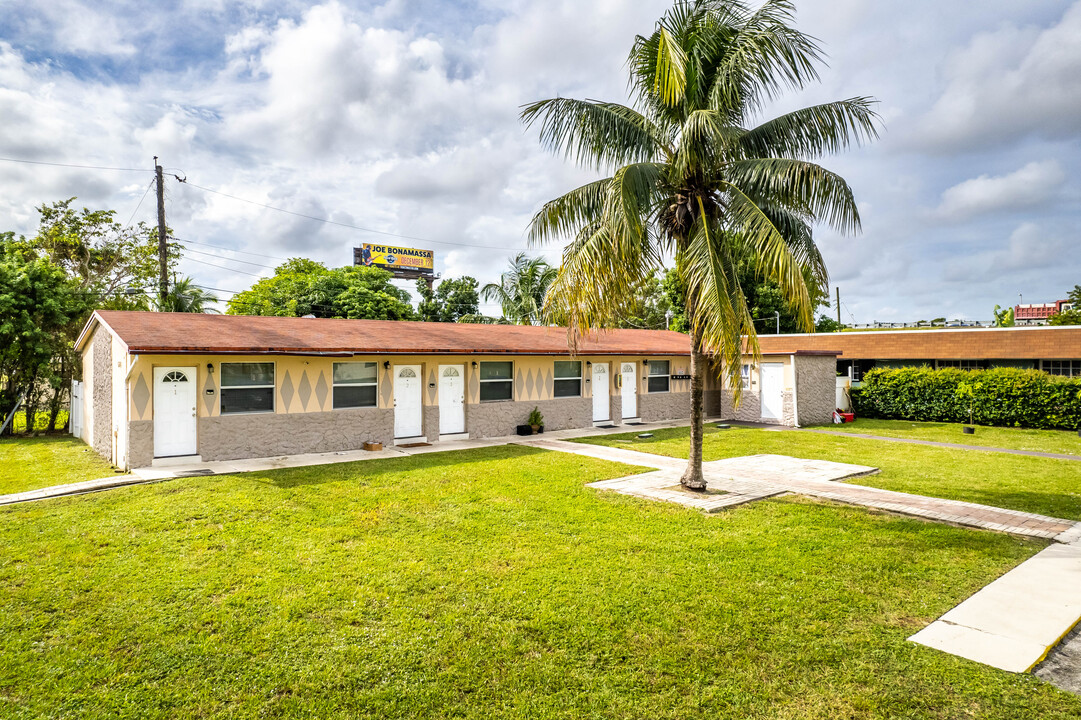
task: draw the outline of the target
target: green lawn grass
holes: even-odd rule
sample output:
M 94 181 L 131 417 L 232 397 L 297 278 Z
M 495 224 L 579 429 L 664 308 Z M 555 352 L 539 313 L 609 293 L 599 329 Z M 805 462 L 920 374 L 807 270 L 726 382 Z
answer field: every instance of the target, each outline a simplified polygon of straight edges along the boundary
M 860 418 L 854 423 L 823 426 L 819 429 L 855 433 L 864 433 L 878 436 L 906 438 L 973 445 L 1064 454 L 1081 455 L 1081 439 L 1077 432 L 1069 431 L 995 427 L 977 427 L 973 435 L 965 435 L 962 431 L 962 424 Z
M 766 500 L 717 516 L 586 488 L 584 483 L 631 472 L 628 466 L 518 446 L 230 476 L 191 478 L 0 509 L 0 716 L 175 718 L 409 717 L 514 718 L 954 718 L 1062 720 L 1081 716 L 1081 700 L 1028 675 L 1010 674 L 906 642 L 906 637 L 982 586 L 1042 548 L 1044 543 L 795 499 Z
M 961 500 L 1081 521 L 1081 462 L 906 444 L 870 439 L 778 430 L 763 430 L 739 427 L 721 431 L 707 425 L 704 443 L 704 459 L 708 461 L 737 456 L 767 453 L 868 465 L 880 468 L 881 474 L 854 480 L 859 484 L 931 496 Z M 676 457 L 688 457 L 688 428 L 652 430 L 654 438 L 640 441 L 634 433 L 584 438 L 580 442 L 622 447 Z
M 0 495 L 115 475 L 117 470 L 79 439 L 64 435 L 60 436 L 22 437 L 0 439 Z

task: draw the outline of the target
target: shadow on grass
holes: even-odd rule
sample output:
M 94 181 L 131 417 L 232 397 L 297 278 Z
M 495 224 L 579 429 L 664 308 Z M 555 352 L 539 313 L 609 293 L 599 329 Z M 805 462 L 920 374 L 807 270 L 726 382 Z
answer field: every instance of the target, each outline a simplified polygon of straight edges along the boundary
M 494 447 L 434 452 L 387 459 L 367 460 L 268 471 L 251 475 L 261 481 L 283 489 L 350 480 L 379 479 L 380 484 L 400 482 L 408 483 L 408 475 L 416 472 L 448 467 L 459 468 L 507 459 L 524 460 L 551 452 L 537 448 L 518 445 L 505 445 Z

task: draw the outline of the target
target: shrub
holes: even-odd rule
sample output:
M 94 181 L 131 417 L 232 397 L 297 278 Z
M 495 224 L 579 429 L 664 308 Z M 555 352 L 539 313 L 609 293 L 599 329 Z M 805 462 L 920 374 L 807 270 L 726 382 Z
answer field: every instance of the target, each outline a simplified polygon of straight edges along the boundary
M 937 370 L 922 368 L 874 369 L 864 375 L 861 387 L 850 393 L 854 407 L 862 417 L 947 422 L 969 422 L 970 408 L 973 423 L 992 426 L 1007 426 L 1049 429 L 1076 429 L 1081 427 L 1081 378 L 1068 378 L 1049 375 L 1040 371 L 1005 368 L 971 371 L 947 368 Z

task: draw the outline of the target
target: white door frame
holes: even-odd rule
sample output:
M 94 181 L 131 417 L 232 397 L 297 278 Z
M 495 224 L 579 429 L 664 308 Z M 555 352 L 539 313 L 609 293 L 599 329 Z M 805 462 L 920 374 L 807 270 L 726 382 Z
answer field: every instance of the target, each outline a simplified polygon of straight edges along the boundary
M 198 376 L 196 367 L 178 366 L 153 367 L 153 435 L 154 457 L 177 457 L 197 454 L 197 424 Z M 164 378 L 170 373 L 182 373 L 186 381 L 165 383 Z M 166 392 L 166 388 L 172 391 L 172 398 Z
M 464 395 L 465 389 L 465 369 L 464 364 L 438 365 L 438 373 L 439 431 L 440 435 L 466 434 Z M 457 370 L 458 374 L 453 380 L 445 381 L 445 372 L 449 369 Z
M 591 381 L 591 390 L 593 398 L 593 422 L 611 422 L 611 403 L 610 376 L 608 363 L 600 363 L 594 362 L 592 366 Z
M 761 417 L 764 419 L 783 420 L 784 392 L 784 363 L 762 363 L 759 367 L 759 382 Z M 767 382 L 767 375 L 771 376 L 776 379 Z M 773 398 L 769 397 L 772 390 Z
M 392 382 L 394 401 L 394 435 L 396 439 L 419 437 L 423 435 L 423 377 L 421 365 L 399 365 L 393 366 Z M 409 392 L 403 392 L 407 384 L 415 386 L 415 391 Z M 411 370 L 413 375 L 404 379 L 400 376 L 407 370 Z
M 637 363 L 625 361 L 621 363 L 621 370 L 620 374 L 621 382 L 621 413 L 622 419 L 630 419 L 638 417 L 637 378 Z

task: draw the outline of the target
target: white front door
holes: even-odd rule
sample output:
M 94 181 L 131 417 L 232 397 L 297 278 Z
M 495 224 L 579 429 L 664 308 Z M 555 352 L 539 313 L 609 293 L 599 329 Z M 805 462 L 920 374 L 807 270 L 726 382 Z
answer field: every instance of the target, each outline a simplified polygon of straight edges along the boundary
M 637 406 L 636 363 L 622 363 L 621 374 L 621 396 L 622 418 L 636 418 L 638 413 Z
M 196 433 L 197 415 L 196 407 L 197 397 L 197 376 L 195 367 L 155 367 L 154 372 L 153 421 L 154 457 L 168 457 L 194 455 L 197 451 L 197 437 Z
M 441 366 L 440 371 L 438 392 L 439 412 L 439 430 L 441 435 L 465 433 L 464 397 L 464 366 L 460 365 Z
M 421 366 L 416 365 L 395 366 L 393 391 L 394 395 L 395 438 L 408 438 L 421 436 L 423 431 L 422 386 Z
M 610 390 L 608 364 L 594 363 L 592 367 L 592 374 L 591 381 L 593 397 L 593 422 L 610 421 Z
M 763 363 L 760 367 L 760 381 L 761 415 L 762 419 L 769 419 L 780 420 L 783 415 L 784 363 Z

